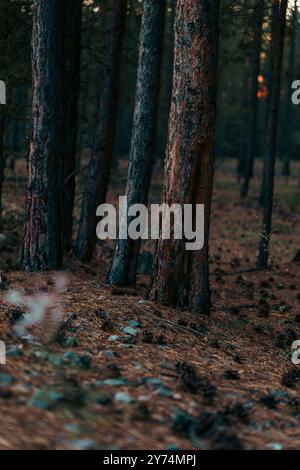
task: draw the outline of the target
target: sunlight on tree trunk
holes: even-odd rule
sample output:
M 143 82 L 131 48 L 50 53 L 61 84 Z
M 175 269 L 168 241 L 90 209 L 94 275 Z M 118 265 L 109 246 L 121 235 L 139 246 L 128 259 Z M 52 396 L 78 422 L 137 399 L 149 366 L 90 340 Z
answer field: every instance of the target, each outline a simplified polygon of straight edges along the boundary
M 186 251 L 184 240 L 159 240 L 157 250 L 154 274 L 154 280 L 149 299 L 172 306 L 188 307 L 199 312 L 210 313 L 210 294 L 208 272 L 208 256 L 210 213 L 213 179 L 214 137 L 217 66 L 218 24 L 219 0 L 178 0 L 175 22 L 175 44 L 173 89 L 171 110 L 169 122 L 169 133 L 165 173 L 163 202 L 170 206 L 174 203 L 205 204 L 205 241 L 203 250 L 192 252 Z

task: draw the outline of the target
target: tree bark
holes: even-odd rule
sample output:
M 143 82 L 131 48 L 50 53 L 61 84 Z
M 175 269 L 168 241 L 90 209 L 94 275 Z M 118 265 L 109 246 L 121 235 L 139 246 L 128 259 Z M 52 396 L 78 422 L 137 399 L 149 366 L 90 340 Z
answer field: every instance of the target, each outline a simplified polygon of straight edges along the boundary
M 80 86 L 80 67 L 81 45 L 81 29 L 82 7 L 82 0 L 65 0 L 65 85 L 64 89 L 65 95 L 65 149 L 63 179 L 64 179 L 64 245 L 67 251 L 71 250 L 73 219 L 73 211 L 75 188 L 75 178 L 77 145 L 78 109 Z
M 293 113 L 294 107 L 292 101 L 292 94 L 293 92 L 292 85 L 295 75 L 295 71 L 297 59 L 296 55 L 297 33 L 298 17 L 298 13 L 297 0 L 295 2 L 291 23 L 292 21 L 290 44 L 289 59 L 287 77 L 288 91 L 285 106 L 283 127 L 282 140 L 282 155 L 283 159 L 282 168 L 282 175 L 289 178 L 290 174 L 290 164 L 292 148 L 291 136 L 291 132 L 293 127 Z
M 246 111 L 249 105 L 248 93 L 243 92 L 242 101 L 242 106 L 244 111 L 240 117 L 239 148 L 236 168 L 237 182 L 240 183 L 242 179 L 245 172 L 245 157 L 247 146 L 247 126 L 248 124 Z M 250 66 L 250 58 L 248 54 L 246 54 L 245 59 L 245 69 L 246 69 L 244 73 L 242 90 L 247 90 L 249 81 L 248 76 L 248 70 Z
M 153 283 L 149 299 L 171 306 L 186 307 L 202 313 L 209 313 L 210 305 L 209 272 L 208 260 L 210 213 L 213 179 L 214 139 L 214 130 L 216 115 L 215 103 L 216 99 L 218 29 L 219 0 L 178 0 L 175 22 L 175 46 L 172 102 L 169 123 L 169 132 L 165 172 L 163 201 L 167 204 L 205 204 L 205 239 L 202 251 L 185 251 L 185 240 L 175 240 L 171 233 L 171 240 L 158 240 Z
M 243 198 L 248 195 L 250 180 L 253 176 L 253 172 L 255 153 L 258 103 L 257 101 L 258 85 L 258 77 L 260 69 L 260 57 L 262 41 L 262 30 L 264 10 L 264 0 L 260 0 L 256 5 L 254 12 L 254 19 L 253 38 L 251 60 L 251 74 L 248 86 L 250 100 L 249 105 L 249 113 L 247 121 L 248 125 L 246 155 L 243 183 L 241 189 L 241 197 Z
M 142 22 L 139 43 L 139 59 L 137 75 L 135 106 L 129 163 L 126 194 L 128 199 L 128 206 L 139 203 L 147 205 L 149 188 L 151 179 L 155 138 L 155 134 L 160 77 L 161 58 L 164 26 L 165 0 L 144 0 Z M 141 240 L 117 239 L 113 260 L 108 279 L 109 284 L 122 285 L 134 285 L 136 280 L 136 273 L 140 248 Z
M 266 72 L 266 76 L 267 88 L 268 92 L 265 105 L 263 127 L 264 125 L 264 144 L 267 148 L 268 134 L 268 128 L 271 105 L 272 90 L 274 77 L 274 70 L 272 62 L 272 44 L 269 45 L 267 55 L 269 51 L 269 59 L 267 63 Z M 261 183 L 260 187 L 259 202 L 260 207 L 264 206 L 265 183 L 266 179 L 265 177 L 266 167 L 266 157 L 264 157 L 263 162 Z M 272 13 L 271 24 L 271 30 L 270 34 L 271 38 L 274 36 L 275 26 L 274 21 L 274 16 Z
M 273 21 L 274 25 L 271 46 L 272 51 L 271 56 L 273 75 L 271 94 L 270 112 L 269 116 L 267 134 L 267 142 L 265 166 L 264 177 L 265 178 L 264 189 L 263 224 L 257 263 L 258 267 L 262 268 L 267 267 L 269 255 L 269 245 L 272 222 L 274 183 L 276 152 L 276 148 L 278 121 L 282 63 L 284 43 L 284 38 L 286 23 L 287 0 L 276 0 L 273 9 Z
M 90 261 L 96 244 L 96 210 L 97 206 L 105 202 L 107 190 L 109 182 L 114 138 L 116 123 L 116 112 L 118 99 L 119 79 L 119 71 L 121 59 L 122 46 L 124 34 L 127 0 L 111 0 L 111 12 L 108 37 L 104 60 L 105 66 L 99 88 L 100 92 L 99 96 L 98 113 L 92 153 L 87 176 L 76 243 L 76 256 L 83 261 Z
M 33 11 L 32 60 L 33 87 L 32 122 L 33 127 L 28 166 L 29 175 L 28 180 L 25 234 L 23 249 L 22 266 L 23 270 L 34 271 L 52 268 L 59 268 L 62 264 L 63 245 L 62 240 L 62 156 L 64 152 L 63 144 L 64 136 L 63 101 L 64 97 L 63 88 L 64 57 L 63 48 L 63 2 L 59 0 L 34 0 Z

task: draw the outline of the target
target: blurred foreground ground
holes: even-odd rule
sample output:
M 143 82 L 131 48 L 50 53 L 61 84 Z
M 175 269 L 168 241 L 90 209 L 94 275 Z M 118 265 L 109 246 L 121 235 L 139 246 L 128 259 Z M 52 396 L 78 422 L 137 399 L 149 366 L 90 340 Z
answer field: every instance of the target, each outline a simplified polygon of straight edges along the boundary
M 228 160 L 217 170 L 214 198 L 211 245 L 211 274 L 213 311 L 210 318 L 156 306 L 144 300 L 151 277 L 145 274 L 140 275 L 137 289 L 108 289 L 104 282 L 112 251 L 113 244 L 99 244 L 96 255 L 89 266 L 83 266 L 72 256 L 66 259 L 67 284 L 62 293 L 56 293 L 57 303 L 63 307 L 64 317 L 55 325 L 47 319 L 41 324 L 28 327 L 27 338 L 19 339 L 14 329 L 18 315 L 27 314 L 12 308 L 5 298 L 10 290 L 18 289 L 28 298 L 39 293 L 45 295 L 54 293 L 53 273 L 26 274 L 16 271 L 23 236 L 24 182 L 10 179 L 5 185 L 4 208 L 4 232 L 8 237 L 8 244 L 1 253 L 1 267 L 5 280 L 0 291 L 0 339 L 7 343 L 7 364 L 0 366 L 0 449 L 70 449 L 74 448 L 135 449 L 293 449 L 300 448 L 300 368 L 291 363 L 291 345 L 294 340 L 300 339 L 300 264 L 292 261 L 300 247 L 300 191 L 298 187 L 299 165 L 293 164 L 293 175 L 288 183 L 282 176 L 277 178 L 274 230 L 272 241 L 272 269 L 264 271 L 247 271 L 255 266 L 261 211 L 258 206 L 259 179 L 245 202 L 239 200 L 239 188 L 234 175 L 234 162 Z M 109 198 L 114 202 L 117 194 L 124 194 L 124 171 L 120 170 L 113 183 Z M 151 200 L 159 200 L 161 173 L 158 169 Z M 149 242 L 143 249 L 153 253 L 154 245 Z M 76 208 L 77 217 L 80 204 L 79 193 Z M 143 255 L 145 264 L 150 255 Z

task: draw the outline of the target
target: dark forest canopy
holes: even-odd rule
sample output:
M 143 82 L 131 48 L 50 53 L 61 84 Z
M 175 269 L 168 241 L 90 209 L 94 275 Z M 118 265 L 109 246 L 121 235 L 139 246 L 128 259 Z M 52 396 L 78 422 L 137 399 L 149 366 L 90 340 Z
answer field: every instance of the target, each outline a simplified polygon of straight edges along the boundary
M 243 116 L 246 112 L 245 105 L 245 90 L 247 77 L 251 75 L 249 56 L 251 52 L 251 31 L 256 0 L 239 1 L 229 0 L 221 0 L 219 55 L 217 150 L 217 159 L 232 157 L 237 158 L 243 142 Z M 1 18 L 6 17 L 0 32 L 1 56 L 1 79 L 5 79 L 9 91 L 7 112 L 10 118 L 10 123 L 5 139 L 5 153 L 16 152 L 16 156 L 28 153 L 27 139 L 30 135 L 30 110 L 18 112 L 26 99 L 29 108 L 31 87 L 30 68 L 30 42 L 32 15 L 31 0 L 10 0 L 0 2 Z M 109 6 L 106 0 L 84 1 L 82 21 L 82 40 L 80 114 L 78 142 L 81 150 L 91 146 L 95 113 L 98 77 L 103 69 L 103 48 L 107 34 L 105 15 Z M 138 39 L 142 10 L 141 1 L 132 0 L 128 3 L 127 12 L 125 40 L 121 72 L 118 120 L 114 157 L 127 154 L 129 150 L 134 102 Z M 159 105 L 159 120 L 157 140 L 157 155 L 163 159 L 164 151 L 170 82 L 169 78 L 172 59 L 172 39 L 173 35 L 171 23 L 174 16 L 174 7 L 175 1 L 169 0 L 166 12 L 166 24 L 163 48 L 163 60 L 161 78 L 161 93 Z M 268 49 L 270 41 L 270 1 L 266 1 L 264 9 L 263 38 L 261 57 L 261 71 L 259 81 L 259 99 L 258 156 L 262 158 L 264 130 L 262 125 L 266 100 L 268 73 Z M 289 92 L 288 81 L 289 49 L 292 38 L 291 10 L 294 4 L 291 0 L 289 8 L 283 74 L 281 121 L 284 124 L 284 103 Z M 300 145 L 299 108 L 297 108 L 291 127 L 293 138 L 292 157 L 297 159 Z M 295 79 L 300 76 L 300 59 L 297 53 L 294 68 Z M 13 135 L 20 131 L 19 142 L 13 142 Z M 299 28 L 296 34 L 299 40 Z M 279 142 L 283 140 L 279 134 Z M 17 113 L 19 118 L 14 119 Z

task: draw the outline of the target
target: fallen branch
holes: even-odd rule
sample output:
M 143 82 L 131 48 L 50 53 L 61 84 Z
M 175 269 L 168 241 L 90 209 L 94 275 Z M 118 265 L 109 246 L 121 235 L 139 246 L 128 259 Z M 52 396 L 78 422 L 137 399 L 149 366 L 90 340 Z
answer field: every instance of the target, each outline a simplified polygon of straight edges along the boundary
M 179 325 L 167 319 L 159 317 L 159 316 L 151 312 L 140 307 L 137 307 L 141 312 L 148 315 L 157 321 L 159 321 L 162 323 L 168 324 L 170 326 L 176 329 L 195 334 L 195 335 L 203 337 L 203 333 L 192 328 L 187 326 Z

